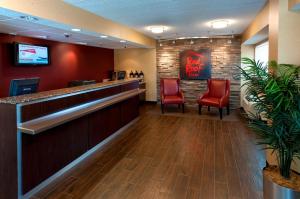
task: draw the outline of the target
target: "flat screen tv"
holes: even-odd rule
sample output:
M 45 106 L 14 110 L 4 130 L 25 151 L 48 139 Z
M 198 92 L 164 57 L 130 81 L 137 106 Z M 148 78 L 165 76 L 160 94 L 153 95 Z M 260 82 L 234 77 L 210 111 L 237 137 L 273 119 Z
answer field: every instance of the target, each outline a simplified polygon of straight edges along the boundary
M 36 65 L 34 66 L 41 65 L 49 65 L 50 63 L 49 51 L 49 47 L 45 46 L 37 45 L 26 44 L 20 43 L 15 43 L 15 64 L 19 66 L 22 65 Z

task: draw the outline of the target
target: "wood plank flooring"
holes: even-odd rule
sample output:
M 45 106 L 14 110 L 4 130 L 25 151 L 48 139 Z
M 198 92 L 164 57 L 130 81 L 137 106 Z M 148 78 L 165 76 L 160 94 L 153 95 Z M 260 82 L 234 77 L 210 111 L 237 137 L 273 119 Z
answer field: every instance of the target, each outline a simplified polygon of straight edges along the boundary
M 79 198 L 90 199 L 98 198 L 111 199 L 218 199 L 262 199 L 262 179 L 261 170 L 264 165 L 264 155 L 255 144 L 254 137 L 242 120 L 222 121 L 215 119 L 204 119 L 196 114 L 185 113 L 185 116 L 181 113 L 169 115 L 160 115 L 158 106 L 150 106 L 143 109 L 140 119 L 133 125 L 118 137 L 51 184 L 33 197 L 35 199 L 49 198 L 62 199 L 75 199 Z M 193 115 L 186 118 L 186 114 Z

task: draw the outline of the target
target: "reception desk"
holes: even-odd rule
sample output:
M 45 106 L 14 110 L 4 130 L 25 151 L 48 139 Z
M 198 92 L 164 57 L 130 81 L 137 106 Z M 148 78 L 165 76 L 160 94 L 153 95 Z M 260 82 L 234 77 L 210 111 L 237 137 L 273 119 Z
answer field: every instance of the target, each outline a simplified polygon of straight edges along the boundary
M 138 117 L 139 113 L 138 102 L 139 104 L 139 94 L 145 90 L 139 89 L 139 80 L 121 80 L 109 82 L 63 89 L 56 90 L 21 96 L 5 98 L 0 99 L 0 174 L 1 178 L 0 183 L 0 198 L 19 198 L 47 180 L 47 179 L 68 166 L 75 160 L 77 160 L 99 145 L 103 140 L 112 135 Z

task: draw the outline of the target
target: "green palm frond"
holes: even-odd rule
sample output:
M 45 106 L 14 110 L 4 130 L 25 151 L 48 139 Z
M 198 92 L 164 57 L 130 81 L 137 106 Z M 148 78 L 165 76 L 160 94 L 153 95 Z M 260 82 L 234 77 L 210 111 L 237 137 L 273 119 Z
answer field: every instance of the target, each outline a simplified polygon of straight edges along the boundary
M 244 81 L 245 81 L 242 86 L 246 87 L 246 95 L 249 96 L 251 101 L 255 102 L 255 108 L 258 112 L 258 114 L 250 114 L 249 116 L 250 126 L 258 136 L 258 140 L 257 144 L 263 145 L 265 149 L 270 149 L 274 150 L 278 158 L 278 161 L 282 175 L 287 178 L 289 177 L 289 173 L 291 161 L 295 158 L 300 158 L 300 89 L 296 82 L 297 77 L 300 71 L 300 67 L 287 64 L 279 64 L 275 61 L 269 62 L 269 68 L 272 69 L 273 73 L 269 73 L 267 66 L 260 62 L 247 58 L 242 58 L 243 67 L 237 66 L 241 71 L 241 75 Z M 269 122 L 262 121 L 258 115 L 263 112 Z

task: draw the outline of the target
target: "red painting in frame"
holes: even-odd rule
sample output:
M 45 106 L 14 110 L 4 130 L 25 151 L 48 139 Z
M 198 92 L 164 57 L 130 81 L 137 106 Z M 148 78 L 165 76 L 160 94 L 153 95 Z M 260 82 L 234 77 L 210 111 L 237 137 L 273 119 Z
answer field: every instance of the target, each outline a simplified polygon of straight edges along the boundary
M 180 75 L 181 79 L 188 80 L 205 80 L 211 78 L 211 51 L 208 49 L 201 49 L 197 51 L 191 50 L 186 50 L 180 53 Z

